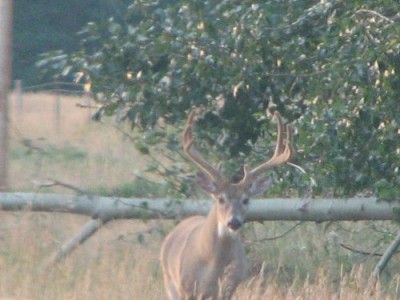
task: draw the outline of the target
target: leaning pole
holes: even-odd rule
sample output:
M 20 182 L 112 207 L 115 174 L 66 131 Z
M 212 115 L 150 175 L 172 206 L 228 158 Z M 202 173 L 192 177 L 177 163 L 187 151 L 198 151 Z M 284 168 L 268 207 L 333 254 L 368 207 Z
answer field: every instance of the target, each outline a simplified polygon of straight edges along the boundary
M 6 191 L 8 188 L 8 169 L 7 164 L 8 142 L 7 115 L 8 115 L 8 95 L 11 79 L 11 47 L 12 25 L 12 0 L 2 0 L 0 3 L 0 191 Z

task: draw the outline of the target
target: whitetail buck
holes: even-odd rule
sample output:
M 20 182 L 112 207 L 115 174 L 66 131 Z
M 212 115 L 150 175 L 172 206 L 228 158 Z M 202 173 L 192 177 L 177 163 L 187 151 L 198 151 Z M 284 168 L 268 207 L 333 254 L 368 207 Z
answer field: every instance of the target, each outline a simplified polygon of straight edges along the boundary
M 275 152 L 272 158 L 252 170 L 245 164 L 243 177 L 239 183 L 229 183 L 222 176 L 218 168 L 214 167 L 205 160 L 193 146 L 193 136 L 192 129 L 194 121 L 194 112 L 192 111 L 188 117 L 184 130 L 184 150 L 191 159 L 203 172 L 198 174 L 197 181 L 200 187 L 211 195 L 215 202 L 207 217 L 199 216 L 191 217 L 183 221 L 166 237 L 161 250 L 161 260 L 165 286 L 169 299 L 231 299 L 236 288 L 246 275 L 246 265 L 245 252 L 238 231 L 244 222 L 249 203 L 249 198 L 265 191 L 271 185 L 271 179 L 263 173 L 274 167 L 288 162 L 295 152 L 292 143 L 292 128 L 288 125 L 284 126 L 280 114 L 276 111 L 275 116 L 277 120 L 277 140 Z

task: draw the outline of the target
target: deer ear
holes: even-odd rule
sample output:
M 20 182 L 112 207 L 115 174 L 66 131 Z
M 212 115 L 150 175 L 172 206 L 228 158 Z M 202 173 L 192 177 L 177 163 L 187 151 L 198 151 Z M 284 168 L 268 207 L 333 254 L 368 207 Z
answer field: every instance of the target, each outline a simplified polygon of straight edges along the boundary
M 207 174 L 200 172 L 198 172 L 196 177 L 196 181 L 199 186 L 205 191 L 209 193 L 214 193 L 218 191 L 218 187 L 214 180 L 211 179 Z
M 250 183 L 247 188 L 250 195 L 253 196 L 260 194 L 266 191 L 272 184 L 272 180 L 270 176 L 263 176 Z

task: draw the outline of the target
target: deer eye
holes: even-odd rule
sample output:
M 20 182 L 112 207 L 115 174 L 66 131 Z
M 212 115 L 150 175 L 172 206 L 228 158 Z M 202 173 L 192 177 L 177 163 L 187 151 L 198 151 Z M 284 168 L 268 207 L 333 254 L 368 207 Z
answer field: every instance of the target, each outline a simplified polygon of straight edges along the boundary
M 242 201 L 242 202 L 244 205 L 248 205 L 249 203 L 249 198 L 244 198 Z
M 219 197 L 218 199 L 218 203 L 220 204 L 224 204 L 225 203 L 225 199 L 223 197 Z

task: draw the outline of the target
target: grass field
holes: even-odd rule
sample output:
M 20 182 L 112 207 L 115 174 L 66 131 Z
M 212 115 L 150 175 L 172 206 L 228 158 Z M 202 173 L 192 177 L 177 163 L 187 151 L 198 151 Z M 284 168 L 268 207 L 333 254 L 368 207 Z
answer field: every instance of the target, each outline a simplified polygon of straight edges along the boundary
M 154 220 L 145 222 L 137 220 L 115 221 L 106 225 L 94 236 L 72 253 L 67 259 L 41 272 L 40 265 L 65 242 L 79 232 L 81 227 L 90 219 L 81 216 L 52 213 L 20 213 L 0 212 L 0 299 L 165 299 L 158 254 L 163 236 L 174 224 L 169 221 Z M 253 277 L 242 284 L 235 299 L 400 299 L 399 258 L 394 259 L 383 275 L 382 287 L 372 290 L 367 278 L 379 258 L 356 253 L 339 246 L 337 240 L 356 248 L 373 252 L 383 252 L 396 225 L 384 222 L 325 224 L 298 224 L 290 222 L 268 222 L 264 224 L 248 224 L 243 232 L 251 265 L 259 265 L 265 260 L 265 288 L 261 289 L 259 276 Z M 50 178 L 92 191 L 111 191 L 123 185 L 134 184 L 137 173 L 145 167 L 146 159 L 138 154 L 132 144 L 107 120 L 103 123 L 95 123 L 89 120 L 90 112 L 86 109 L 78 108 L 75 103 L 85 103 L 87 99 L 75 97 L 61 96 L 61 113 L 58 122 L 55 116 L 55 96 L 43 94 L 25 94 L 22 112 L 18 107 L 15 97 L 11 97 L 10 114 L 10 183 L 13 191 L 53 192 L 74 193 L 64 187 L 39 188 L 38 184 Z M 284 237 L 270 240 L 264 239 L 279 236 L 287 232 Z M 262 295 L 256 294 L 262 289 Z

